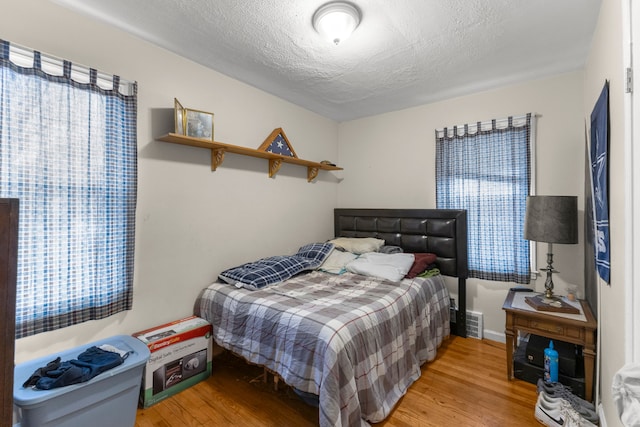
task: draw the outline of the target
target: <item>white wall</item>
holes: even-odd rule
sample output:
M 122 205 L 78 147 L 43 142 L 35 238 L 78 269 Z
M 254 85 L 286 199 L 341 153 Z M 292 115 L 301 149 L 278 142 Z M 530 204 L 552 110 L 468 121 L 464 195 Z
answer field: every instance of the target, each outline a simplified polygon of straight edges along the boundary
M 138 81 L 138 124 L 139 170 L 133 310 L 112 317 L 22 339 L 16 341 L 16 361 L 19 362 L 115 334 L 128 334 L 191 314 L 194 300 L 200 290 L 214 280 L 223 269 L 263 256 L 292 253 L 303 244 L 327 239 L 333 236 L 333 209 L 336 203 L 338 181 L 335 173 L 321 172 L 316 182 L 307 184 L 305 167 L 284 164 L 274 179 L 268 179 L 266 160 L 228 154 L 216 172 L 210 170 L 210 154 L 207 150 L 159 142 L 154 139 L 173 129 L 173 100 L 176 96 L 184 106 L 215 113 L 215 140 L 257 149 L 274 128 L 283 127 L 298 156 L 310 160 L 337 159 L 338 124 L 334 122 L 130 36 L 114 28 L 69 11 L 46 0 L 0 0 L 2 15 L 0 38 L 107 72 L 117 73 L 126 79 Z
M 584 203 L 584 121 L 582 116 L 583 100 L 583 73 L 577 71 L 545 79 L 538 80 L 386 114 L 343 123 L 339 127 L 339 157 L 345 178 L 338 189 L 338 203 L 340 207 L 435 208 L 435 129 L 531 112 L 539 114 L 537 130 L 537 194 L 578 195 L 580 208 Z M 508 290 L 513 284 L 470 279 L 467 283 L 468 309 L 484 313 L 484 327 L 490 338 L 504 341 L 504 314 L 501 308 Z M 554 276 L 554 282 L 561 293 L 569 282 L 583 288 L 583 235 L 578 245 L 554 245 L 554 267 L 561 272 Z M 538 252 L 538 265 L 546 265 L 546 245 L 540 245 Z M 539 278 L 535 286 L 539 289 L 543 289 L 544 279 Z
M 630 237 L 630 230 L 625 228 L 625 186 L 631 171 L 625 169 L 625 115 L 624 108 L 625 96 L 624 89 L 623 70 L 622 0 L 603 0 L 598 22 L 585 72 L 583 115 L 588 119 L 606 79 L 610 81 L 609 96 L 610 122 L 609 181 L 609 204 L 611 271 L 610 286 L 601 284 L 599 321 L 600 325 L 599 334 L 601 341 L 600 355 L 601 365 L 600 390 L 602 402 L 608 426 L 621 425 L 618 415 L 612 400 L 611 387 L 614 373 L 625 364 L 625 321 L 626 317 L 625 290 L 625 239 Z

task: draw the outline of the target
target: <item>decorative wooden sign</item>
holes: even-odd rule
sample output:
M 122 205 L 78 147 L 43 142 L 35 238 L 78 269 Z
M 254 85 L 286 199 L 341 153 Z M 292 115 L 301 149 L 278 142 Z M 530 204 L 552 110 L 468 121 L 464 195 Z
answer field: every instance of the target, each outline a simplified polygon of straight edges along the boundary
M 580 314 L 580 310 L 577 308 L 565 302 L 560 299 L 551 299 L 553 300 L 546 299 L 542 294 L 537 296 L 529 297 L 525 297 L 525 302 L 535 309 L 539 311 L 544 311 L 575 314 Z

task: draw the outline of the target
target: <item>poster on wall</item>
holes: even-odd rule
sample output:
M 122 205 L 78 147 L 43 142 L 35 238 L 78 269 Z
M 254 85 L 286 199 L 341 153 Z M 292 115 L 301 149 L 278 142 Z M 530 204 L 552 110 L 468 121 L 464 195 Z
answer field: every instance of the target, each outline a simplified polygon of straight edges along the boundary
M 590 152 L 587 123 L 585 122 L 584 136 L 585 140 L 584 159 L 584 222 L 583 226 L 584 234 L 584 298 L 588 303 L 596 318 L 599 316 L 597 300 L 598 292 L 598 273 L 595 261 L 595 247 L 593 213 L 593 207 L 591 177 Z
M 609 83 L 607 80 L 591 114 L 590 151 L 590 160 L 594 230 L 594 246 L 596 267 L 599 275 L 605 283 L 610 283 L 610 260 L 608 182 L 608 158 L 609 136 Z

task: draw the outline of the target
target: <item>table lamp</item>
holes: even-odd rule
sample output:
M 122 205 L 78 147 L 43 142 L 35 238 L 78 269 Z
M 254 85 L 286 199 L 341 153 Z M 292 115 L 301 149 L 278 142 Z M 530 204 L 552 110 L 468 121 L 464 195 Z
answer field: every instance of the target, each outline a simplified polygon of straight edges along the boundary
M 547 267 L 539 270 L 547 272 L 545 284 L 545 298 L 553 299 L 553 288 L 552 273 L 558 273 L 553 267 L 553 258 L 552 247 L 553 243 L 566 244 L 574 244 L 578 242 L 577 196 L 529 196 L 527 200 L 524 227 L 524 239 L 548 243 L 547 262 Z

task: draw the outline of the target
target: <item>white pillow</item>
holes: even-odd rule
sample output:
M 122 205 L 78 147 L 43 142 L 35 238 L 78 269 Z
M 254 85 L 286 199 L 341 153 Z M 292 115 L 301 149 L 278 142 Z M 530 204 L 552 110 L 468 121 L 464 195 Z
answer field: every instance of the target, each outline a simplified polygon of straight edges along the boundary
M 409 253 L 386 254 L 373 252 L 371 253 L 366 253 L 357 258 L 346 265 L 346 270 L 351 272 L 368 276 L 380 278 L 396 282 L 400 282 L 406 275 L 414 263 L 415 258 L 413 254 Z
M 350 252 L 345 252 L 338 250 L 334 249 L 323 263 L 318 269 L 325 272 L 333 274 L 341 274 L 345 272 L 345 265 L 359 256 L 355 254 Z
M 346 251 L 357 254 L 361 254 L 369 252 L 376 252 L 383 246 L 385 242 L 383 239 L 371 238 L 355 238 L 339 237 L 328 242 L 333 243 L 336 247 L 340 247 Z

